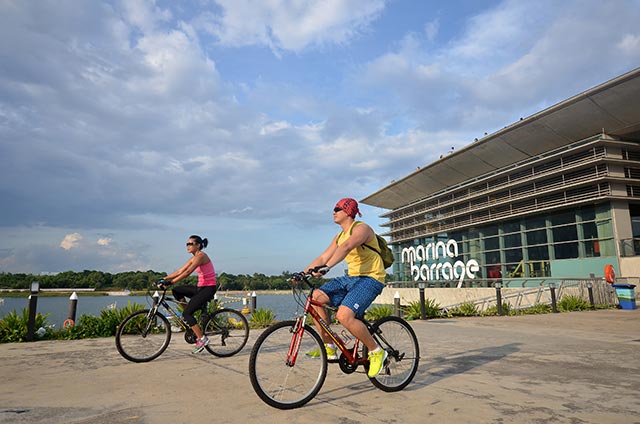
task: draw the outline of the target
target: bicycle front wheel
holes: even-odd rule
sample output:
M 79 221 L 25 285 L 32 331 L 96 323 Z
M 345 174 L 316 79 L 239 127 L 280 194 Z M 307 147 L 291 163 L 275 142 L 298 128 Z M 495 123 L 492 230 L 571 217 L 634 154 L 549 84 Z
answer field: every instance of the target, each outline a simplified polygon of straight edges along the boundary
M 237 311 L 232 309 L 220 309 L 211 315 L 210 319 L 205 323 L 204 333 L 209 339 L 209 343 L 206 347 L 207 351 L 216 356 L 221 357 L 229 357 L 241 351 L 247 342 L 249 334 L 249 326 L 247 320 L 244 315 Z
M 124 319 L 117 329 L 115 339 L 116 346 L 119 353 L 126 359 L 133 362 L 148 362 L 158 357 L 165 351 L 169 344 L 171 336 L 170 324 L 166 317 L 160 314 L 150 315 L 150 310 L 141 310 L 134 313 Z
M 390 316 L 381 319 L 375 323 L 372 328 L 372 333 L 380 346 L 387 351 L 388 355 L 387 359 L 380 373 L 375 377 L 370 379 L 375 386 L 386 392 L 391 392 L 400 391 L 411 382 L 417 371 L 420 357 L 419 346 L 415 333 L 409 324 L 402 319 L 394 316 Z
M 296 321 L 283 321 L 268 328 L 258 337 L 252 350 L 249 363 L 250 380 L 255 391 L 264 402 L 273 407 L 281 409 L 291 409 L 299 407 L 310 401 L 318 392 L 322 386 L 326 377 L 327 369 L 326 351 L 321 338 L 310 326 L 305 325 L 303 334 L 295 333 Z M 305 355 L 312 352 L 320 355 L 316 357 Z M 299 346 L 290 350 L 299 341 Z

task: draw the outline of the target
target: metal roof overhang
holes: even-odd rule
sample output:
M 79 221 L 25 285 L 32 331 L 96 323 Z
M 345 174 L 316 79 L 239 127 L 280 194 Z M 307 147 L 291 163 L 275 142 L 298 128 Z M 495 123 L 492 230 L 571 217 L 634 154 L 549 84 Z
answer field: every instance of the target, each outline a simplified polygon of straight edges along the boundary
M 632 71 L 557 104 L 483 138 L 401 179 L 362 199 L 362 203 L 387 209 L 394 209 L 411 203 L 451 186 L 473 178 L 602 132 L 616 136 L 633 136 L 640 139 L 640 67 Z

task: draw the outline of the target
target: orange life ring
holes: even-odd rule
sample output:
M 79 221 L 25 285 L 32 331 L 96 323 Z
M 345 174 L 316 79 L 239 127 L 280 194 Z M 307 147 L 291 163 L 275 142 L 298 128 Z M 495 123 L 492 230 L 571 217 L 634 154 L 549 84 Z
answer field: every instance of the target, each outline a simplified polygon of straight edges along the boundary
M 64 321 L 63 326 L 65 329 L 71 327 L 72 327 L 76 324 L 75 323 L 73 319 L 68 319 Z
M 607 265 L 606 265 L 604 269 L 605 279 L 608 283 L 612 284 L 615 283 L 616 277 L 615 270 L 613 266 L 614 265 L 609 264 Z

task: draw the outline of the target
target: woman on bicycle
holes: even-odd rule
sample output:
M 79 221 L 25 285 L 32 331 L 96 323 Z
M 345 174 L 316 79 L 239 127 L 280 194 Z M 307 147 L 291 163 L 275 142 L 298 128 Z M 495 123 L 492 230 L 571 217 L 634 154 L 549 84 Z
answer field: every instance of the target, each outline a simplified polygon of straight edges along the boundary
M 319 302 L 339 307 L 335 317 L 351 333 L 367 346 L 369 353 L 369 367 L 368 376 L 373 378 L 379 374 L 388 353 L 379 347 L 364 324 L 356 317 L 363 317 L 366 309 L 383 290 L 386 273 L 380 254 L 362 245 L 366 244 L 380 250 L 375 233 L 369 225 L 355 220 L 356 215 L 361 216 L 357 201 L 351 198 L 345 198 L 338 201 L 333 210 L 333 219 L 343 230 L 334 237 L 328 248 L 307 267 L 315 277 L 320 277 L 328 272 L 330 268 L 345 260 L 348 265 L 348 276 L 340 276 L 326 283 L 313 292 L 313 298 Z M 328 359 L 337 359 L 336 347 L 322 328 L 316 324 L 321 336 L 324 341 Z M 324 308 L 317 308 L 318 313 L 326 322 L 328 317 Z M 313 352 L 309 352 L 308 356 L 313 356 Z
M 197 235 L 191 235 L 186 244 L 187 252 L 194 256 L 188 260 L 183 267 L 168 275 L 161 282 L 161 284 L 173 284 L 188 277 L 195 271 L 198 275 L 198 280 L 197 287 L 189 285 L 178 286 L 173 288 L 172 292 L 177 301 L 185 304 L 185 297 L 190 298 L 183 311 L 183 316 L 185 320 L 191 327 L 197 337 L 196 344 L 193 353 L 201 352 L 209 343 L 208 338 L 203 333 L 194 316 L 194 312 L 202 308 L 205 303 L 213 298 L 217 288 L 216 283 L 216 276 L 212 261 L 202 250 L 208 246 L 208 240 Z

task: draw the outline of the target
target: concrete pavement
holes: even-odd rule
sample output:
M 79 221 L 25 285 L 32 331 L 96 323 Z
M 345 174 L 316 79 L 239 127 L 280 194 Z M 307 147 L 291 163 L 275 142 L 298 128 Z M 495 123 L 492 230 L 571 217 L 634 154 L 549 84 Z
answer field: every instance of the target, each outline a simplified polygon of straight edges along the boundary
M 217 358 L 205 353 L 194 355 L 179 335 L 175 335 L 168 349 L 160 358 L 145 364 L 134 364 L 123 359 L 116 351 L 113 338 L 72 341 L 51 341 L 0 345 L 0 423 L 237 423 L 241 422 L 280 423 L 322 422 L 361 423 L 552 423 L 640 423 L 640 310 L 605 310 L 513 317 L 461 318 L 411 322 L 420 342 L 422 353 L 420 368 L 412 384 L 399 393 L 385 393 L 375 388 L 361 371 L 350 375 L 342 374 L 337 365 L 330 365 L 326 381 L 318 396 L 304 407 L 289 411 L 278 410 L 265 405 L 253 391 L 248 376 L 248 357 L 258 331 L 252 331 L 248 346 L 233 358 Z

